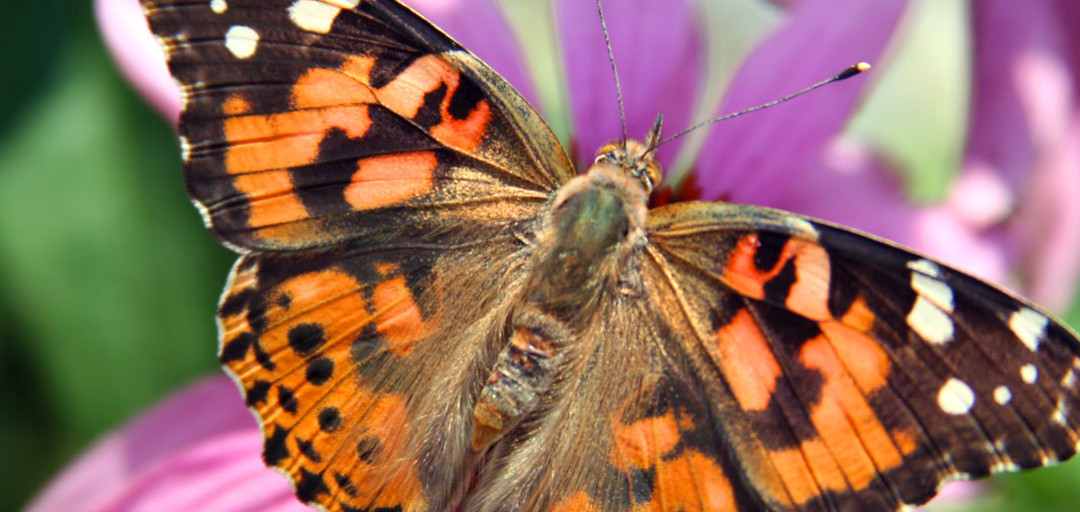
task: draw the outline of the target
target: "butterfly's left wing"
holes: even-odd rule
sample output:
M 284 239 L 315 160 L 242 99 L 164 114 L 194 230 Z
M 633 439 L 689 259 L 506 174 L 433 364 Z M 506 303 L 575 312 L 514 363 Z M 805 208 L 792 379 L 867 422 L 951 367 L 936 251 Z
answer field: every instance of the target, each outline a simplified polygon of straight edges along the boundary
M 184 104 L 180 119 L 185 185 L 212 233 L 228 246 L 245 251 L 282 251 L 320 249 L 351 243 L 370 246 L 390 238 L 416 238 L 432 232 L 534 218 L 553 190 L 576 173 L 553 133 L 520 94 L 492 69 L 410 9 L 395 0 L 141 0 L 151 27 L 166 51 L 171 72 L 182 89 Z

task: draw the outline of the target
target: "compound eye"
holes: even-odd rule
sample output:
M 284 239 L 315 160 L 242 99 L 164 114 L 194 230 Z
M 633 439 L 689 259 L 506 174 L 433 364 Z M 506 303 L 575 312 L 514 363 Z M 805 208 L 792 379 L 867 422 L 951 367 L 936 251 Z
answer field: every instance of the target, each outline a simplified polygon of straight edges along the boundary
M 622 147 L 620 143 L 616 142 L 613 142 L 606 144 L 599 149 L 593 163 L 612 163 L 618 161 L 618 157 L 616 154 Z
M 614 150 L 599 153 L 595 158 L 594 163 L 599 164 L 611 164 L 617 161 L 617 157 Z

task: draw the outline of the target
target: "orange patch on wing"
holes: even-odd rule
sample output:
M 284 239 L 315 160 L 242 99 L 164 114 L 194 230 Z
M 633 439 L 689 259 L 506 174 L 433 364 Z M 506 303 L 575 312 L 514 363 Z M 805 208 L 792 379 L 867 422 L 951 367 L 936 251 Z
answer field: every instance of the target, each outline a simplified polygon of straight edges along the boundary
M 431 332 L 431 328 L 424 318 L 407 284 L 404 276 L 396 276 L 380 282 L 376 285 L 373 297 L 376 321 L 376 329 L 386 341 L 388 349 L 399 357 L 407 356 L 414 347 L 414 343 Z
M 876 315 L 869 309 L 864 299 L 860 295 L 851 305 L 840 320 L 843 324 L 851 327 L 861 332 L 869 332 L 872 328 L 876 319 Z
M 318 155 L 319 145 L 330 129 L 337 128 L 344 130 L 349 137 L 356 138 L 363 136 L 372 124 L 366 105 L 347 105 L 319 109 L 295 111 L 268 115 L 239 116 L 226 119 L 223 128 L 229 147 L 225 157 L 226 171 L 230 174 L 244 174 L 267 170 L 290 168 L 314 163 Z
M 313 451 L 323 459 L 315 462 L 302 453 L 298 453 L 285 465 L 278 466 L 296 476 L 302 467 L 313 473 L 330 466 L 324 479 L 330 493 L 347 505 L 362 509 L 384 507 L 389 510 L 399 506 L 406 511 L 427 510 L 418 464 L 409 451 L 410 437 L 410 424 L 404 398 L 400 395 L 376 393 L 349 379 L 321 397 L 319 408 L 333 407 L 341 413 L 341 426 L 330 432 L 323 431 L 317 413 L 304 416 L 291 430 L 290 436 L 309 442 Z M 352 484 L 347 490 L 333 476 L 335 472 L 347 476 Z
M 488 124 L 493 117 L 488 100 L 480 100 L 465 119 L 456 119 L 449 111 L 450 104 L 461 83 L 461 73 L 440 57 L 436 55 L 430 55 L 417 60 L 385 86 L 377 91 L 379 101 L 393 111 L 407 118 L 414 118 L 424 104 L 426 95 L 444 85 L 447 89 L 440 106 L 441 122 L 430 129 L 430 134 L 438 141 L 450 147 L 469 152 L 477 148 L 481 143 Z
M 718 330 L 715 344 L 707 343 L 706 347 L 714 362 L 720 366 L 732 391 L 740 405 L 746 410 L 762 410 L 766 408 L 775 390 L 777 379 L 782 376 L 782 370 L 767 340 L 749 311 L 744 308 L 738 311 L 729 323 Z
M 375 156 L 361 159 L 352 178 L 352 183 L 346 187 L 344 194 L 346 200 L 360 211 L 393 205 L 413 198 L 431 191 L 434 186 L 434 171 L 437 165 L 435 153 L 428 151 L 422 151 Z
M 803 442 L 799 449 L 809 462 L 817 482 L 822 488 L 835 491 L 862 490 L 869 486 L 880 473 L 901 466 L 905 453 L 901 449 L 913 449 L 913 443 L 901 443 L 900 447 L 884 426 L 868 402 L 867 395 L 885 386 L 890 364 L 887 355 L 875 341 L 849 327 L 832 322 L 822 324 L 823 334 L 807 342 L 800 351 L 800 362 L 808 368 L 819 370 L 824 378 L 820 401 L 810 410 L 810 418 L 818 434 L 817 438 Z M 843 473 L 835 472 L 837 465 Z
M 414 61 L 391 81 L 377 91 L 377 97 L 382 104 L 394 112 L 407 118 L 414 118 L 424 104 L 426 95 L 444 84 L 447 86 L 447 98 L 456 89 L 460 80 L 460 73 L 439 56 L 435 55 L 427 55 Z
M 241 115 L 249 113 L 252 108 L 252 104 L 247 98 L 240 94 L 231 94 L 222 105 L 222 110 L 224 114 L 231 116 Z
M 794 503 L 802 504 L 820 496 L 823 491 L 832 490 L 840 491 L 846 489 L 843 473 L 828 449 L 820 439 L 802 441 L 799 447 L 776 451 L 770 451 L 769 455 L 783 482 L 783 488 Z M 840 487 L 832 487 L 835 483 L 840 483 Z
M 480 100 L 466 118 L 458 119 L 449 113 L 449 105 L 450 99 L 448 96 L 442 107 L 442 122 L 432 127 L 430 132 L 433 137 L 447 146 L 467 151 L 473 151 L 481 144 L 492 116 L 490 106 L 487 100 Z
M 757 299 L 765 298 L 764 285 L 779 275 L 790 260 L 794 259 L 796 278 L 785 301 L 785 306 L 793 311 L 813 320 L 825 320 L 831 318 L 828 308 L 828 296 L 830 273 L 830 265 L 827 253 L 822 247 L 814 243 L 795 238 L 789 239 L 781 250 L 781 254 L 774 266 L 769 269 L 759 269 L 755 263 L 755 258 L 763 243 L 757 234 L 751 233 L 741 238 L 736 244 L 727 262 L 723 277 L 726 283 L 741 294 Z
M 761 246 L 761 241 L 757 234 L 751 233 L 739 239 L 727 262 L 723 277 L 730 286 L 744 295 L 757 299 L 765 298 L 763 287 L 765 283 L 779 273 L 782 264 L 778 263 L 776 268 L 768 270 L 759 270 L 755 263 L 755 257 Z
M 378 393 L 366 387 L 351 365 L 351 344 L 374 319 L 367 311 L 363 284 L 345 272 L 332 269 L 298 275 L 284 281 L 266 293 L 264 317 L 268 328 L 259 335 L 259 344 L 272 358 L 274 369 L 269 371 L 253 357 L 228 364 L 248 388 L 260 381 L 274 383 L 267 400 L 255 406 L 269 436 L 279 428 L 290 429 L 284 447 L 289 451 L 276 465 L 297 479 L 303 470 L 317 474 L 329 466 L 350 478 L 352 486 L 345 490 L 333 476 L 335 471 L 326 471 L 324 481 L 330 492 L 347 505 L 358 508 L 399 507 L 406 512 L 427 510 L 417 462 L 411 451 L 410 425 L 404 398 L 398 395 Z M 297 353 L 290 344 L 289 335 L 297 326 L 318 326 L 323 341 L 307 354 Z M 306 371 L 314 360 L 332 360 L 332 372 L 324 382 L 310 382 Z M 250 329 L 244 313 L 224 318 L 225 338 L 230 339 Z M 234 279 L 233 294 L 254 285 L 254 268 L 236 275 Z M 340 425 L 326 430 L 319 417 L 328 408 L 335 408 L 340 416 Z M 277 399 L 279 386 L 292 394 L 296 409 L 290 413 Z M 307 450 L 300 450 L 301 443 L 306 443 Z
M 248 226 L 256 228 L 284 224 L 308 218 L 309 214 L 299 199 L 293 192 L 294 188 L 288 171 L 272 171 L 267 172 L 241 175 L 235 178 L 233 184 L 236 189 L 246 195 L 249 203 Z
M 673 413 L 670 412 L 662 416 L 651 417 L 639 420 L 629 425 L 622 425 L 615 419 L 616 425 L 611 457 L 614 465 L 621 470 L 625 471 L 632 467 L 644 469 L 650 467 L 659 460 L 661 456 L 670 452 L 677 446 L 681 439 L 680 428 Z
M 623 426 L 617 418 L 613 418 L 614 430 L 614 442 L 610 456 L 614 466 L 624 472 L 631 470 L 654 468 L 656 474 L 651 500 L 637 505 L 632 509 L 636 512 L 685 511 L 736 511 L 732 485 L 717 462 L 701 452 L 688 448 L 672 456 L 682 439 L 681 431 L 683 427 L 672 411 L 660 416 L 648 417 Z
M 260 338 L 260 343 L 276 357 L 296 359 L 284 366 L 294 366 L 302 360 L 289 349 L 289 333 L 293 327 L 303 324 L 317 325 L 322 330 L 324 342 L 318 349 L 318 355 L 339 362 L 348 361 L 351 343 L 371 320 L 365 308 L 362 287 L 353 277 L 343 272 L 332 270 L 326 270 L 297 276 L 280 283 L 269 296 L 276 298 L 287 298 L 287 301 L 273 300 L 268 306 L 265 314 L 269 327 Z M 304 385 L 302 372 L 296 372 L 297 385 L 312 393 L 321 394 L 326 391 Z M 298 397 L 303 398 L 302 391 L 297 391 Z M 347 373 L 334 375 L 343 378 Z M 287 302 L 287 309 L 281 304 Z
M 328 478 L 327 483 L 334 495 L 360 508 L 381 509 L 393 509 L 399 505 L 404 512 L 427 510 L 423 484 L 419 475 L 419 462 L 410 450 L 409 421 L 405 400 L 402 396 L 391 394 L 373 394 L 359 388 L 359 393 L 346 407 L 346 411 L 354 411 L 363 415 L 352 422 L 346 417 L 347 432 L 352 434 L 335 464 L 341 473 L 348 476 L 353 484 L 356 497 L 349 497 L 346 489 L 340 488 L 334 478 Z M 373 440 L 367 445 L 372 448 L 366 461 L 357 456 L 358 446 L 365 439 Z
M 310 70 L 297 81 L 291 89 L 292 107 L 300 110 L 267 115 L 236 116 L 225 120 L 223 125 L 225 136 L 230 145 L 226 158 L 226 171 L 231 174 L 241 174 L 273 169 L 283 169 L 312 163 L 317 156 L 319 143 L 330 129 L 337 128 L 345 131 L 350 138 L 359 138 L 366 134 L 372 123 L 366 105 L 375 102 L 375 96 L 367 85 L 367 73 L 362 71 L 366 65 L 370 69 L 370 58 L 354 58 L 345 70 L 318 68 Z M 250 110 L 250 103 L 244 109 L 240 101 L 247 101 L 237 97 L 226 101 L 226 113 L 232 107 L 238 115 Z
M 292 89 L 292 101 L 295 108 L 305 109 L 347 105 L 359 105 L 375 103 L 377 101 L 374 93 L 367 84 L 366 75 L 363 80 L 358 80 L 356 75 L 352 74 L 353 69 L 346 71 L 323 68 L 315 68 L 310 70 L 296 82 Z M 348 65 L 363 68 L 363 64 L 351 63 Z M 374 61 L 369 57 L 360 57 L 367 61 Z
M 869 394 L 885 386 L 887 378 L 891 370 L 891 361 L 887 353 L 878 341 L 853 328 L 839 322 L 823 322 L 819 325 L 825 337 L 824 341 L 820 336 L 803 347 L 803 357 L 815 357 L 813 350 L 821 351 L 813 361 L 824 371 L 827 364 L 829 371 L 846 371 L 864 393 Z M 824 343 L 831 344 L 831 350 L 825 351 L 830 347 L 824 347 Z M 809 361 L 803 361 L 809 365 Z
M 831 275 L 831 265 L 827 254 L 823 247 L 815 244 L 799 241 L 798 247 L 793 249 L 796 278 L 789 291 L 786 304 L 789 309 L 809 319 L 821 321 L 831 318 L 831 314 L 828 308 L 828 297 Z M 788 241 L 788 247 L 794 242 Z
M 365 303 L 360 284 L 347 274 L 332 270 L 295 276 L 276 286 L 269 294 L 267 309 L 263 315 L 269 328 L 259 336 L 259 344 L 272 356 L 275 367 L 291 369 L 303 368 L 306 359 L 290 350 L 289 333 L 292 328 L 302 324 L 316 325 L 322 330 L 324 341 L 317 349 L 318 356 L 327 357 L 335 361 L 348 361 L 350 344 L 371 320 L 364 307 Z M 306 384 L 303 371 L 295 371 L 284 376 L 272 374 L 253 358 L 229 364 L 231 369 L 247 383 L 255 379 L 278 380 L 285 385 L 297 387 L 294 391 L 302 404 L 311 402 L 327 390 Z M 222 319 L 227 339 L 231 339 L 229 333 L 241 334 L 250 330 L 243 315 Z M 266 418 L 273 417 L 275 405 L 266 404 L 270 409 L 258 411 Z
M 656 476 L 652 499 L 635 507 L 633 512 L 691 512 L 734 511 L 738 510 L 731 481 L 716 461 L 704 454 L 692 449 L 688 449 L 676 457 L 659 461 L 656 467 Z

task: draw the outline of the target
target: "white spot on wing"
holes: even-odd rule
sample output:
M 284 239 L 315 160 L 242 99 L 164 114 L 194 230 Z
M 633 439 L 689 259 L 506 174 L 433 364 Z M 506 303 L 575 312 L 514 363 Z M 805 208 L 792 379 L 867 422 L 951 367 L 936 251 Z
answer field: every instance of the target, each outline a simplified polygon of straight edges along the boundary
M 189 141 L 182 134 L 179 138 L 180 147 L 181 151 L 181 157 L 183 162 L 187 162 L 190 157 L 191 147 Z
M 205 227 L 209 230 L 213 230 L 213 220 L 211 215 L 207 207 L 200 202 L 196 200 L 192 200 L 193 205 L 195 206 L 199 213 L 201 217 Z
M 1031 384 L 1035 383 L 1038 377 L 1038 370 L 1036 366 L 1032 364 L 1024 364 L 1020 369 L 1020 375 L 1022 379 L 1025 383 Z
M 921 260 L 912 261 L 907 264 L 907 267 L 912 270 L 918 271 L 931 277 L 941 277 L 940 267 L 934 262 L 924 259 L 919 259 Z
M 228 7 L 226 0 L 211 0 L 210 5 L 211 10 L 215 13 L 220 14 L 224 13 Z
M 304 30 L 323 34 L 328 33 L 341 8 L 316 0 L 296 0 L 288 9 L 289 18 L 295 25 Z
M 950 378 L 940 389 L 938 395 L 938 403 L 941 410 L 949 414 L 957 415 L 966 414 L 971 410 L 975 403 L 975 395 L 973 391 L 967 384 L 960 380 L 955 378 Z
M 1036 351 L 1041 340 L 1045 335 L 1049 321 L 1046 316 L 1029 308 L 1024 307 L 1016 311 L 1010 316 L 1009 323 L 1009 327 L 1018 338 L 1032 351 Z
M 917 272 L 913 272 L 911 282 L 912 287 L 921 297 L 925 297 L 945 312 L 952 313 L 954 310 L 954 301 L 952 289 L 944 282 Z
M 1076 384 L 1077 381 L 1075 369 L 1069 369 L 1065 376 L 1061 379 L 1061 386 L 1065 388 L 1069 389 L 1073 388 Z
M 1011 400 L 1012 396 L 1011 392 L 1009 388 L 1005 386 L 998 386 L 994 391 L 994 399 L 998 404 L 1003 405 L 1008 404 Z
M 333 23 L 342 10 L 355 8 L 361 0 L 296 0 L 288 9 L 288 14 L 291 21 L 300 28 L 309 31 L 324 34 L 329 32 Z
M 250 57 L 255 53 L 260 38 L 257 32 L 249 27 L 241 25 L 232 26 L 225 34 L 225 46 L 234 56 L 240 59 L 245 59 Z
M 954 333 L 954 326 L 951 318 L 923 295 L 919 295 L 906 320 L 907 324 L 926 341 L 935 344 L 943 344 L 952 340 Z
M 1055 410 L 1052 416 L 1053 421 L 1061 425 L 1066 425 L 1067 421 L 1066 411 L 1066 407 L 1064 396 L 1057 401 Z
M 1010 458 L 1004 457 L 1001 461 L 993 465 L 992 465 L 990 469 L 992 473 L 998 473 L 1015 472 L 1020 470 L 1020 467 L 1014 462 Z

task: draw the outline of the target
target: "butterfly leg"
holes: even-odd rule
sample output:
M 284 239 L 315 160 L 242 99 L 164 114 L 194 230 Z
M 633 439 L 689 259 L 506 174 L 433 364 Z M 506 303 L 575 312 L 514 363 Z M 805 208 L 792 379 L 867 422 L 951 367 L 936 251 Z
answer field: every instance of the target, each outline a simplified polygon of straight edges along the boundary
M 566 346 L 571 333 L 562 321 L 530 304 L 525 306 L 515 315 L 511 334 L 479 396 L 473 412 L 473 435 L 472 446 L 475 451 L 481 452 L 512 429 L 538 405 L 542 396 L 554 380 L 561 354 L 560 348 Z

